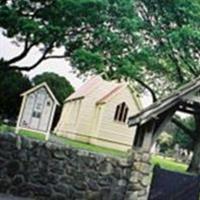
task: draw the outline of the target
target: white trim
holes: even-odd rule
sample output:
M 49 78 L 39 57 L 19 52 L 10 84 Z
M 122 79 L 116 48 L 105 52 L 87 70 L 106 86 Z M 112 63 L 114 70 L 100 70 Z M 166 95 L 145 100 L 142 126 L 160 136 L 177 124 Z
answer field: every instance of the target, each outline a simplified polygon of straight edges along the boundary
M 20 111 L 18 117 L 17 124 L 15 130 L 16 135 L 19 131 L 20 129 L 20 124 L 23 112 L 23 111 L 25 107 L 25 103 L 27 98 L 25 95 L 25 98 L 24 96 L 21 104 Z
M 32 88 L 21 94 L 21 96 L 25 96 L 33 92 L 42 87 L 45 87 L 49 93 L 50 95 L 57 105 L 61 105 L 60 104 L 54 95 L 46 82 L 44 82 Z
M 56 109 L 56 105 L 54 105 L 51 113 L 50 120 L 48 125 L 48 129 L 46 133 L 46 138 L 44 139 L 48 140 L 49 138 L 52 125 L 53 120 L 55 113 Z

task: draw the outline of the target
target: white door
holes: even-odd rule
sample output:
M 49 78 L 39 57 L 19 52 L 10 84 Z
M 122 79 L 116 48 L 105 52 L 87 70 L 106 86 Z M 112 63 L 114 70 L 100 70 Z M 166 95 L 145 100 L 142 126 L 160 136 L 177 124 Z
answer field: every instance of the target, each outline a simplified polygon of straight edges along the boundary
M 32 117 L 30 125 L 30 128 L 37 130 L 39 130 L 39 126 L 41 122 L 42 112 L 43 112 L 44 104 L 46 96 L 46 92 L 43 87 L 42 89 L 41 87 L 41 89 L 37 91 L 35 104 L 34 107 L 33 111 L 32 112 Z
M 49 124 L 52 112 L 53 104 L 53 102 L 51 98 L 49 97 L 47 98 L 46 99 L 44 104 L 43 113 L 42 111 L 41 122 L 43 123 L 40 123 L 39 128 L 39 130 L 46 132 L 48 129 Z

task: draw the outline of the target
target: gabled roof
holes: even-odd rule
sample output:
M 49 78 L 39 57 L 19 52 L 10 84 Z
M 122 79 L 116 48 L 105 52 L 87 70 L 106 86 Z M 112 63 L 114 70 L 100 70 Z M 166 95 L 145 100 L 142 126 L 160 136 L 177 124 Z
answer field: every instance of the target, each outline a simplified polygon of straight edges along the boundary
M 129 118 L 129 123 L 128 121 L 129 126 L 133 126 L 139 124 L 143 124 L 152 119 L 156 119 L 158 115 L 159 115 L 172 108 L 177 105 L 182 101 L 185 99 L 187 99 L 188 96 L 199 90 L 200 90 L 200 77 L 199 77 L 195 79 L 182 87 L 170 95 L 154 103 L 137 114 Z
M 43 87 L 44 87 L 48 90 L 47 91 L 51 97 L 57 105 L 60 105 L 58 101 L 54 95 L 46 82 L 44 82 L 40 84 L 35 86 L 35 87 L 32 88 L 28 90 L 21 94 L 21 96 L 25 96 L 31 93 L 32 93 L 37 90 Z
M 68 97 L 65 101 L 66 102 L 67 102 L 84 98 L 96 89 L 97 90 L 101 91 L 101 95 L 100 95 L 99 99 L 97 99 L 95 103 L 98 104 L 102 104 L 106 103 L 113 97 L 118 94 L 121 90 L 122 89 L 128 86 L 128 84 L 124 82 L 120 83 L 118 83 L 115 81 L 107 81 L 101 78 L 101 76 L 94 76 L 76 91 Z M 135 99 L 134 99 L 135 101 L 137 100 Z
M 82 98 L 84 98 L 92 89 L 93 88 L 99 83 L 102 81 L 101 77 L 99 76 L 94 76 L 84 84 L 77 90 L 68 97 L 65 101 L 65 102 L 74 100 Z
M 102 104 L 106 103 L 109 98 L 110 98 L 120 90 L 124 85 L 122 84 L 118 84 L 120 85 L 117 85 L 107 93 L 99 100 L 98 99 L 97 104 Z

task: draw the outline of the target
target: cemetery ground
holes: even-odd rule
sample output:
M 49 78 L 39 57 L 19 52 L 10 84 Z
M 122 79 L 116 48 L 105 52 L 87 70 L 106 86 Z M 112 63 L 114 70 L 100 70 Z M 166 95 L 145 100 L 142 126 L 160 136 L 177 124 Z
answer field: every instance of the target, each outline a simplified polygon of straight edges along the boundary
M 74 148 L 84 149 L 90 151 L 97 153 L 106 154 L 114 156 L 126 157 L 128 153 L 120 151 L 89 144 L 82 142 L 76 141 L 62 137 L 51 134 L 50 140 L 55 142 L 58 143 L 70 146 Z M 186 164 L 176 161 L 172 158 L 166 157 L 159 155 L 152 155 L 151 160 L 152 165 L 159 164 L 162 168 L 177 172 L 186 173 L 187 167 L 188 167 Z M 36 133 L 34 132 L 21 130 L 18 135 L 20 135 L 34 139 L 39 140 L 45 140 L 45 136 L 42 134 Z M 15 128 L 11 126 L 1 124 L 0 127 L 0 133 L 5 132 L 14 132 Z

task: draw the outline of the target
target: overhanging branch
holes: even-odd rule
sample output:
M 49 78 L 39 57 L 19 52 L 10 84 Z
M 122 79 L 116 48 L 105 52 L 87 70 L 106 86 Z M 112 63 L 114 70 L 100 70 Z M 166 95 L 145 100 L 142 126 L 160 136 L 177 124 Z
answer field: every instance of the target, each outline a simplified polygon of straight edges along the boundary
M 193 133 L 195 132 L 186 126 L 179 120 L 175 117 L 173 117 L 171 121 L 173 123 L 178 127 L 181 129 L 194 140 L 195 140 Z
M 27 55 L 31 49 L 35 44 L 33 43 L 29 45 L 28 44 L 28 35 L 25 41 L 24 48 L 24 49 L 19 55 L 7 61 L 5 61 L 6 65 L 10 65 L 17 62 L 21 60 L 26 56 L 27 56 Z
M 136 78 L 133 79 L 137 82 L 150 92 L 150 93 L 152 97 L 153 102 L 156 102 L 157 100 L 156 94 L 155 93 L 153 89 L 148 85 L 140 79 Z
M 50 51 L 53 47 L 53 43 L 48 47 L 46 48 L 43 54 L 39 60 L 31 66 L 21 66 L 23 67 L 17 66 L 11 66 L 7 69 L 12 70 L 16 70 L 25 71 L 29 71 L 35 68 L 41 63 L 45 60 L 49 59 L 47 58 L 46 57 L 46 56 Z

